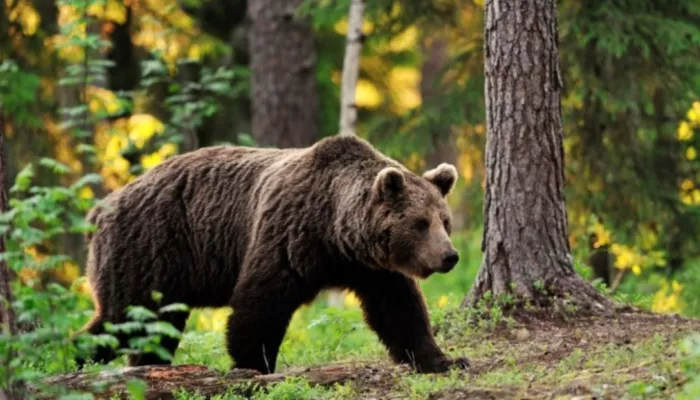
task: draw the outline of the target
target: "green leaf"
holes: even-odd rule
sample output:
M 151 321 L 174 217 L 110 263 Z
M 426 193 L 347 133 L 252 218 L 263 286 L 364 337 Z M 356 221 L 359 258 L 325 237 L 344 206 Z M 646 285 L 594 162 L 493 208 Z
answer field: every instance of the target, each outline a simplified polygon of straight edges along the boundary
M 172 324 L 162 321 L 158 321 L 156 322 L 149 323 L 145 325 L 147 333 L 151 335 L 163 335 L 168 336 L 174 338 L 181 338 L 181 332 L 175 328 Z
M 158 312 L 162 314 L 172 312 L 185 312 L 189 311 L 189 307 L 185 304 L 179 303 L 174 303 L 160 308 Z
M 105 326 L 105 330 L 110 333 L 133 333 L 142 329 L 143 329 L 143 324 L 140 322 L 126 322 L 118 324 L 106 323 Z
M 152 311 L 144 307 L 140 306 L 128 306 L 127 309 L 127 316 L 131 319 L 137 321 L 142 321 L 153 320 L 157 319 L 157 315 Z
M 88 185 L 97 185 L 102 183 L 102 177 L 98 174 L 92 173 L 83 176 L 76 182 L 69 187 L 73 190 L 78 190 Z
M 14 186 L 10 190 L 11 193 L 20 192 L 24 192 L 29 188 L 34 177 L 34 170 L 32 164 L 29 164 L 19 172 L 16 178 Z
M 60 162 L 56 160 L 49 158 L 44 157 L 40 159 L 39 163 L 40 165 L 50 169 L 55 173 L 61 175 L 67 174 L 67 173 L 71 172 L 71 168 Z
M 128 393 L 130 394 L 132 399 L 137 400 L 144 400 L 146 392 L 147 386 L 145 382 L 141 380 L 137 379 L 131 379 L 127 381 L 126 385 Z

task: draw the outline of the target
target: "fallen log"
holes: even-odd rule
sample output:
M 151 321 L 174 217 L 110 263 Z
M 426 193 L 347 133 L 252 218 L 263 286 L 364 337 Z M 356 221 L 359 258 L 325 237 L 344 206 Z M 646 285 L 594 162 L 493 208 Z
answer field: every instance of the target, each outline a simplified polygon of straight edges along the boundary
M 352 365 L 334 365 L 293 369 L 280 373 L 264 375 L 255 370 L 235 369 L 227 373 L 219 372 L 200 365 L 184 364 L 186 365 L 125 367 L 119 369 L 88 372 L 79 372 L 44 378 L 40 384 L 30 389 L 41 398 L 54 398 L 57 389 L 63 391 L 90 393 L 97 399 L 118 397 L 127 398 L 129 381 L 138 380 L 145 384 L 145 399 L 174 399 L 173 392 L 184 389 L 190 392 L 198 392 L 205 397 L 223 393 L 233 387 L 238 394 L 247 395 L 261 387 L 283 381 L 286 377 L 304 377 L 310 384 L 328 386 L 358 379 L 373 380 L 375 376 L 384 372 L 376 368 Z

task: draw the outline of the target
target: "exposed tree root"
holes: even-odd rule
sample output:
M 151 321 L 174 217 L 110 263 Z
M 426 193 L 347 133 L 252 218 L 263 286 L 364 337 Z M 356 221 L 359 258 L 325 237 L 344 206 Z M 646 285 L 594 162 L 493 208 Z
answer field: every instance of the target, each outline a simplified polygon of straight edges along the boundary
M 199 365 L 176 365 L 172 366 L 154 366 L 128 367 L 110 371 L 80 372 L 56 376 L 44 379 L 41 383 L 50 387 L 94 393 L 95 398 L 111 398 L 115 395 L 126 398 L 127 384 L 130 380 L 137 379 L 146 383 L 146 399 L 172 399 L 174 391 L 181 389 L 207 396 L 224 393 L 231 387 L 235 386 L 236 391 L 243 395 L 250 394 L 255 388 L 282 381 L 287 377 L 304 377 L 310 384 L 327 386 L 357 379 L 368 379 L 372 376 L 381 374 L 374 368 L 351 365 L 336 365 L 308 368 L 302 368 L 281 373 L 262 375 L 253 370 L 235 369 L 228 373 L 221 373 Z M 33 387 L 32 391 L 44 398 L 54 398 L 51 395 L 42 396 L 48 392 L 47 388 Z
M 559 275 L 548 279 L 543 283 L 530 283 L 525 280 L 515 281 L 512 285 L 494 284 L 487 271 L 481 271 L 471 290 L 462 303 L 462 307 L 478 307 L 483 301 L 492 302 L 497 302 L 505 297 L 512 298 L 507 304 L 503 304 L 508 310 L 520 312 L 535 311 L 540 314 L 543 310 L 548 310 L 553 314 L 574 316 L 611 316 L 618 312 L 642 312 L 631 305 L 621 304 L 607 297 L 594 288 L 591 283 L 582 278 L 572 270 L 571 273 Z

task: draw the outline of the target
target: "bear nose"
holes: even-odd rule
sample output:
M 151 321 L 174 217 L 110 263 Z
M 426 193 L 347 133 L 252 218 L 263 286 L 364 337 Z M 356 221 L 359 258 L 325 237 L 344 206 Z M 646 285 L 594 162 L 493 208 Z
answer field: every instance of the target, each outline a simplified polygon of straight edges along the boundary
M 443 255 L 442 264 L 442 268 L 440 269 L 444 272 L 448 272 L 449 271 L 456 265 L 459 260 L 459 256 L 457 252 L 458 251 L 452 250 L 447 252 Z

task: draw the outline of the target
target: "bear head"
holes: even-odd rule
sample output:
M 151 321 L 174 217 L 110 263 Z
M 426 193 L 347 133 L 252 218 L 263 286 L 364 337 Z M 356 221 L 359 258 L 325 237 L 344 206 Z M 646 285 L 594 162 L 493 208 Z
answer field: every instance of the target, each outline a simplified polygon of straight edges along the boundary
M 372 186 L 373 225 L 377 230 L 379 255 L 375 255 L 380 266 L 399 272 L 411 277 L 426 278 L 436 272 L 444 273 L 450 271 L 458 262 L 458 253 L 450 240 L 451 226 L 451 215 L 446 199 L 457 179 L 457 171 L 454 166 L 443 163 L 434 169 L 426 171 L 421 177 L 401 168 L 388 166 L 377 173 Z

